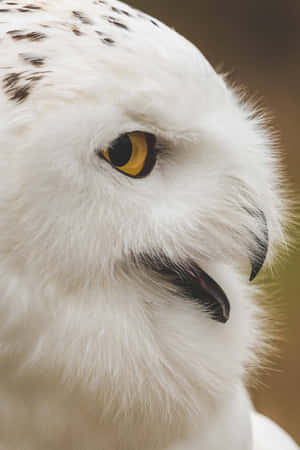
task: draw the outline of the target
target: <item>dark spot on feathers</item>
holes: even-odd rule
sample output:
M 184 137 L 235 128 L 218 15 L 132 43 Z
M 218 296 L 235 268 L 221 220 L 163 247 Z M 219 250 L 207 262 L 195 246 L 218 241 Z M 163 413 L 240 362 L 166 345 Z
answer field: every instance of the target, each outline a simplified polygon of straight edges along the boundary
M 20 12 L 22 12 L 27 13 L 31 11 L 29 9 L 21 8 L 16 9 Z
M 153 19 L 147 15 L 143 13 L 139 12 L 138 12 L 137 16 L 142 19 L 147 20 L 157 27 L 159 27 L 158 21 L 157 23 L 154 19 Z
M 125 15 L 129 17 L 131 17 L 131 15 L 128 11 L 120 9 L 117 8 L 113 6 L 112 8 L 111 6 L 111 10 L 116 13 L 120 15 Z
M 11 10 L 4 8 L 0 8 L 0 13 L 3 12 L 8 12 Z
M 4 77 L 3 82 L 5 91 L 8 95 L 10 100 L 14 100 L 18 103 L 22 102 L 29 95 L 30 89 L 30 83 L 21 84 L 23 72 L 19 73 L 11 73 Z
M 40 66 L 44 65 L 45 59 L 42 57 L 35 56 L 27 54 L 20 54 L 20 55 L 24 61 L 29 63 L 33 65 L 34 66 Z
M 157 27 L 159 27 L 158 23 L 152 19 L 151 20 L 150 19 L 151 23 Z
M 108 22 L 118 27 L 122 28 L 126 30 L 129 30 L 129 28 L 124 24 L 115 18 L 111 16 L 110 16 L 108 17 L 107 18 Z
M 96 33 L 101 36 L 103 35 L 103 32 L 96 30 L 95 31 Z
M 104 38 L 103 37 L 102 42 L 107 45 L 111 45 L 111 46 L 115 44 L 115 41 L 113 39 L 109 38 Z
M 72 28 L 72 32 L 77 36 L 83 35 L 82 34 L 82 33 L 78 27 L 74 25 Z
M 22 74 L 23 73 L 11 73 L 7 75 L 6 75 L 3 80 L 4 86 L 6 88 L 14 87 L 19 80 Z
M 74 16 L 78 19 L 84 24 L 92 24 L 93 22 L 85 15 L 82 12 L 73 10 L 72 12 L 73 16 Z
M 27 4 L 29 5 L 25 5 L 24 8 L 32 10 L 39 10 L 43 9 L 39 6 L 31 4 Z
M 41 32 L 34 32 L 24 33 L 24 31 L 18 30 L 13 30 L 6 32 L 15 40 L 23 40 L 27 39 L 33 41 L 39 41 L 46 38 L 48 36 L 47 35 Z
M 30 92 L 31 87 L 30 83 L 27 84 L 19 88 L 12 90 L 10 98 L 11 100 L 15 100 L 18 103 L 20 103 L 25 100 L 28 96 Z
M 3 79 L 3 83 L 4 89 L 10 100 L 16 101 L 17 103 L 21 103 L 27 98 L 37 82 L 41 80 L 47 72 L 29 72 L 13 72 L 7 75 Z
M 32 41 L 45 39 L 48 36 L 44 33 L 40 32 L 33 32 L 29 33 L 25 36 L 29 39 L 32 40 Z
M 122 14 L 123 14 L 129 17 L 133 17 L 132 16 L 129 12 L 125 10 L 121 10 Z

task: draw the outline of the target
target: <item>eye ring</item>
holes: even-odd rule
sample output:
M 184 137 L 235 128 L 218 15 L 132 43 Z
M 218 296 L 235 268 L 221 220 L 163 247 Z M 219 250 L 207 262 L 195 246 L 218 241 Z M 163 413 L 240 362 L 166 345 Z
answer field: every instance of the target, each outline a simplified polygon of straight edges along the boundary
M 137 131 L 123 134 L 111 143 L 109 147 L 99 153 L 99 155 L 111 164 L 111 166 L 126 176 L 133 178 L 143 178 L 150 174 L 154 167 L 156 162 L 157 153 L 156 146 L 156 139 L 154 135 L 146 132 Z

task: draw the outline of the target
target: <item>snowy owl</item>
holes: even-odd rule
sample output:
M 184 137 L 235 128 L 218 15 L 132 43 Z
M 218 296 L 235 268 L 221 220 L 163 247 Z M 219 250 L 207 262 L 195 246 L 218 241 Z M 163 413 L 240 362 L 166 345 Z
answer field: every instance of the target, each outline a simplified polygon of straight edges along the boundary
M 273 423 L 254 412 L 245 387 L 248 372 L 257 365 L 265 346 L 264 314 L 255 300 L 257 293 L 252 282 L 265 262 L 272 261 L 273 249 L 283 240 L 282 225 L 285 208 L 280 189 L 276 156 L 261 120 L 217 74 L 197 48 L 159 21 L 115 0 L 17 0 L 0 2 L 0 176 L 1 180 L 0 201 L 0 448 L 4 450 L 192 450 L 291 450 L 299 447 Z

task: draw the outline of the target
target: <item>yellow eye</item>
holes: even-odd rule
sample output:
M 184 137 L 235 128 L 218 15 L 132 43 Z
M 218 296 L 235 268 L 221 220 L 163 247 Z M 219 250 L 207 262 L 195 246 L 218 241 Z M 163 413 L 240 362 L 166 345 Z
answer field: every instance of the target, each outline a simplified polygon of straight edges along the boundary
M 114 168 L 131 177 L 140 178 L 147 176 L 152 170 L 155 164 L 156 160 L 155 142 L 156 142 L 155 136 L 151 134 L 142 132 L 133 132 L 122 135 L 114 141 L 113 141 L 111 145 L 101 153 L 101 156 L 105 158 Z

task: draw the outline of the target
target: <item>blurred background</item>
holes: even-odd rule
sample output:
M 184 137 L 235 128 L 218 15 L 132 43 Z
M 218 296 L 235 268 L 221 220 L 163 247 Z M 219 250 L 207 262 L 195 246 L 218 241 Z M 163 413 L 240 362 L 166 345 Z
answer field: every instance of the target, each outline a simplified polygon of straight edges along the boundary
M 230 74 L 229 79 L 235 84 L 245 87 L 252 98 L 260 100 L 260 104 L 271 114 L 273 124 L 280 134 L 280 143 L 283 163 L 289 181 L 294 191 L 293 197 L 300 202 L 300 151 L 299 147 L 300 133 L 300 0 L 187 0 L 183 1 L 151 0 L 128 0 L 130 4 L 162 20 L 195 43 L 209 60 L 217 69 Z M 259 381 L 252 395 L 258 409 L 282 425 L 300 444 L 300 229 L 297 237 L 292 230 L 294 243 L 298 242 L 275 269 L 270 286 L 270 276 L 266 274 L 260 275 L 260 280 L 267 285 L 267 297 L 273 314 L 275 306 L 282 325 L 278 331 L 280 354 L 274 358 L 270 369 L 260 374 Z

